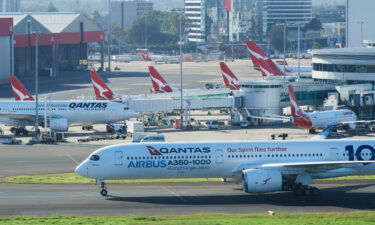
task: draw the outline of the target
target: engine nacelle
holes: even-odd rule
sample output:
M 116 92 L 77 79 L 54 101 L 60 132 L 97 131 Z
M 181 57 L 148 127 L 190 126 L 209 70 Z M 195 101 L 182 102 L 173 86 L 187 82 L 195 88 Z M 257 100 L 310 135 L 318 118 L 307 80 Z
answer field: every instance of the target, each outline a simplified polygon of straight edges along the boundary
M 247 193 L 261 193 L 278 191 L 282 190 L 282 176 L 281 172 L 273 170 L 251 169 L 247 169 L 242 172 L 243 184 L 243 191 Z
M 69 123 L 67 119 L 52 119 L 51 122 L 50 126 L 51 130 L 60 132 L 64 132 L 68 131 L 69 125 Z

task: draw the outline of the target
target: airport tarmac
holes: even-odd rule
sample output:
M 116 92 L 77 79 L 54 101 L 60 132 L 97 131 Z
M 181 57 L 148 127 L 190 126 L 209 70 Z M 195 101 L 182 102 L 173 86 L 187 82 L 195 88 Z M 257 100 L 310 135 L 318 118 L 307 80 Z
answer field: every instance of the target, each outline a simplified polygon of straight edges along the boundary
M 110 196 L 106 198 L 99 196 L 99 186 L 92 184 L 64 184 L 42 185 L 20 185 L 0 183 L 0 215 L 24 215 L 34 215 L 43 216 L 60 214 L 67 215 L 122 215 L 183 214 L 211 212 L 222 213 L 265 213 L 270 209 L 277 213 L 282 212 L 344 212 L 360 210 L 375 210 L 375 181 L 325 181 L 316 184 L 323 191 L 319 197 L 296 197 L 292 192 L 280 192 L 265 194 L 247 194 L 241 191 L 241 185 L 214 182 L 188 183 L 163 183 L 141 184 L 108 184 Z
M 9 184 L 0 182 L 0 215 L 45 215 L 66 214 L 89 215 L 163 214 L 180 214 L 208 212 L 242 213 L 261 212 L 272 210 L 279 212 L 314 212 L 366 210 L 375 210 L 375 181 L 324 181 L 316 185 L 322 189 L 322 195 L 318 197 L 296 197 L 291 193 L 273 193 L 261 195 L 246 194 L 241 191 L 241 186 L 237 184 L 211 183 L 206 182 L 198 183 L 108 184 L 110 197 L 105 199 L 99 195 L 99 187 L 91 184 L 51 184 L 25 185 Z M 83 131 L 78 127 L 73 127 L 67 135 L 68 143 L 63 143 L 56 145 L 26 145 L 26 138 L 23 145 L 0 145 L 0 179 L 7 176 L 52 173 L 73 172 L 76 165 L 95 150 L 106 145 L 129 142 L 129 139 L 92 142 L 81 144 L 77 143 L 77 139 L 95 134 L 102 134 L 105 130 L 105 125 L 95 125 L 93 131 Z M 270 134 L 289 133 L 289 139 L 309 138 L 307 131 L 286 125 L 242 129 L 226 127 L 216 131 L 211 131 L 204 128 L 194 131 L 177 131 L 172 128 L 154 127 L 147 131 L 161 131 L 166 137 L 167 141 L 185 141 L 189 136 L 189 141 L 224 140 L 270 140 Z M 142 62 L 115 64 L 122 70 L 109 73 L 101 73 L 103 78 L 114 91 L 124 94 L 142 94 L 147 93 L 151 86 L 147 69 L 150 63 Z M 87 72 L 62 73 L 58 78 L 41 77 L 40 82 L 41 96 L 46 96 L 51 90 L 53 99 L 71 99 L 75 97 L 93 95 L 90 79 Z M 218 62 L 206 63 L 184 63 L 186 88 L 198 88 L 209 82 L 222 83 Z M 260 77 L 260 73 L 250 68 L 250 60 L 237 60 L 228 64 L 240 79 L 255 79 Z M 179 65 L 155 65 L 171 84 L 178 86 L 179 76 Z M 7 85 L 0 85 L 0 100 L 12 99 L 11 88 Z M 33 93 L 33 77 L 20 78 L 26 87 Z M 357 138 L 375 137 L 373 133 L 354 137 Z M 308 65 L 311 60 L 306 60 L 303 64 Z

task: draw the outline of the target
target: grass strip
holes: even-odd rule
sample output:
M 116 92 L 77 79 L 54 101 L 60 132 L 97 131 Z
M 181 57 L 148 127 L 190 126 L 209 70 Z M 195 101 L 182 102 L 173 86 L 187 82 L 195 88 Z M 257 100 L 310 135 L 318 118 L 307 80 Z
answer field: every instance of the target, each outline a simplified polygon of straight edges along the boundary
M 208 214 L 172 215 L 138 216 L 92 216 L 88 217 L 82 216 L 61 216 L 39 217 L 0 217 L 0 224 L 14 225 L 43 224 L 65 225 L 82 224 L 89 225 L 93 224 L 108 225 L 128 224 L 137 225 L 173 225 L 177 224 L 182 225 L 238 225 L 291 225 L 319 225 L 323 224 L 336 225 L 366 225 L 375 223 L 375 211 L 357 211 L 359 212 L 335 213 L 277 213 L 273 216 L 268 216 L 266 213 L 262 214 L 218 214 L 212 213 Z
M 74 173 L 63 173 L 59 174 L 45 174 L 37 175 L 17 176 L 7 177 L 2 180 L 7 183 L 26 184 L 37 184 L 72 183 L 82 184 L 83 183 L 95 183 L 95 180 L 87 178 L 77 175 Z M 188 182 L 217 182 L 221 181 L 220 178 L 188 178 L 184 179 L 144 179 L 122 180 L 106 180 L 106 183 L 165 183 Z

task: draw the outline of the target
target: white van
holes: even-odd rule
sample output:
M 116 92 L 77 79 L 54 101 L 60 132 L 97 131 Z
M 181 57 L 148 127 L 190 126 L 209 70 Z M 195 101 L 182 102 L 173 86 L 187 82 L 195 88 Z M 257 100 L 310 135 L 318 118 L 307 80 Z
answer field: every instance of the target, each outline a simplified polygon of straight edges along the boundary
M 165 142 L 165 138 L 164 135 L 160 135 L 161 134 L 157 135 L 149 135 L 143 138 L 140 142 Z

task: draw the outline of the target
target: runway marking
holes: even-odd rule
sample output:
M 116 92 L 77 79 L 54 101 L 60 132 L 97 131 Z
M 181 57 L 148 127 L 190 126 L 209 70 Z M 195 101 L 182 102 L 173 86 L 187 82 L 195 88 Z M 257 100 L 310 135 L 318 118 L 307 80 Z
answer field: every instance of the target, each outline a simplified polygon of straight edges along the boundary
M 73 158 L 70 154 L 66 153 L 65 155 L 69 158 L 75 163 L 78 165 L 80 164 L 78 161 Z
M 160 188 L 166 191 L 167 192 L 168 192 L 177 197 L 178 197 L 181 201 L 186 202 L 188 201 L 179 194 L 171 190 L 166 187 L 162 186 L 160 186 Z

